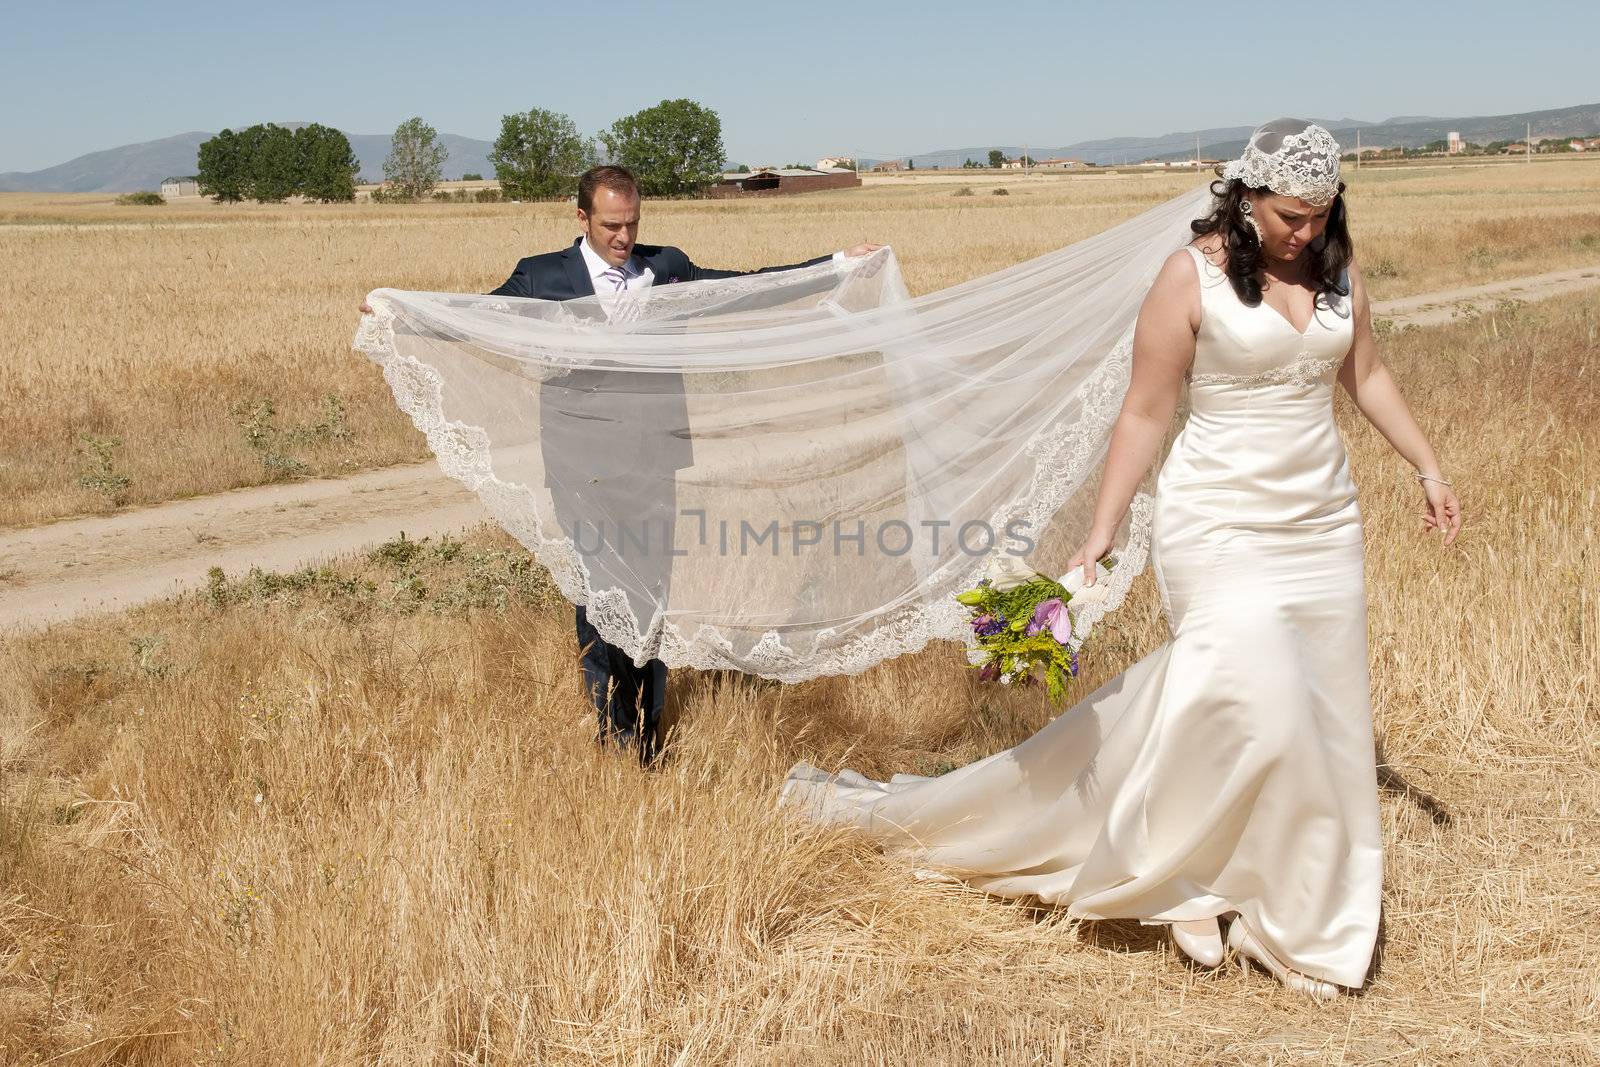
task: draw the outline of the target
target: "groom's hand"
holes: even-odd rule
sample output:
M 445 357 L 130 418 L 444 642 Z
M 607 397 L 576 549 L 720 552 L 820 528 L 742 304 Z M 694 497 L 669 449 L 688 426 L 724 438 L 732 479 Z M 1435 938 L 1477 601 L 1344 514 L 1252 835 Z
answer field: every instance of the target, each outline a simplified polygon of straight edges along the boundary
M 880 244 L 864 242 L 845 250 L 844 254 L 848 257 L 858 257 L 867 255 L 880 249 L 887 246 Z
M 359 309 L 362 314 L 371 314 L 373 310 L 367 302 L 363 301 L 360 306 Z

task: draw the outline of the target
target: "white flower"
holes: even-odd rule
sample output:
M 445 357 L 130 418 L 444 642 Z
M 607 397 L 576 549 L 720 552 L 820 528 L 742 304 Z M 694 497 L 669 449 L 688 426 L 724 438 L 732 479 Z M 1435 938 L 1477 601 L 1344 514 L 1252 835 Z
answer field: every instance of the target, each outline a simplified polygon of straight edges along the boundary
M 1103 602 L 1108 595 L 1107 584 L 1111 573 L 1103 564 L 1096 562 L 1095 567 L 1096 580 L 1094 585 L 1086 587 L 1084 570 L 1082 566 L 1073 569 L 1058 580 L 1070 595 L 1069 608 L 1077 608 Z
M 997 555 L 990 560 L 985 575 L 994 589 L 999 592 L 1005 592 L 1035 580 L 1040 577 L 1038 573 L 1027 566 L 1018 557 L 1007 555 Z

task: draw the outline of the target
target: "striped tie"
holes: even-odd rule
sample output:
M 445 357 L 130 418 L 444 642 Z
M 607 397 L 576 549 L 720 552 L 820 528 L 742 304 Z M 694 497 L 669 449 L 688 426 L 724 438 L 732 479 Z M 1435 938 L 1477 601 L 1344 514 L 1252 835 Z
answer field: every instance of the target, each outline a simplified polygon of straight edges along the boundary
M 618 293 L 625 292 L 627 285 L 627 276 L 621 268 L 611 267 L 599 276 L 612 284 L 614 292 Z

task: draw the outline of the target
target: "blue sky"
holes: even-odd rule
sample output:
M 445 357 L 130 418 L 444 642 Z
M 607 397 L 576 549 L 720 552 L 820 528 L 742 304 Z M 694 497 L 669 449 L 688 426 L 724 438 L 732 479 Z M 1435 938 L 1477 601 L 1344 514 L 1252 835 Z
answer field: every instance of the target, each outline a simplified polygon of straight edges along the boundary
M 1254 123 L 1281 114 L 1378 120 L 1397 115 L 1468 116 L 1600 102 L 1600 5 L 1591 0 L 1433 3 L 1077 3 L 866 0 L 768 4 L 758 0 L 683 3 L 619 0 L 603 3 L 279 2 L 255 5 L 38 0 L 9 6 L 0 25 L 0 171 L 40 169 L 85 152 L 179 133 L 270 121 L 318 121 L 358 133 L 384 133 L 415 113 L 443 132 L 493 139 L 502 114 L 537 106 L 568 113 L 586 134 L 666 97 L 689 96 L 718 110 L 732 161 L 785 162 L 836 153 L 880 157 L 993 143 L 1065 144 L 1084 139 Z

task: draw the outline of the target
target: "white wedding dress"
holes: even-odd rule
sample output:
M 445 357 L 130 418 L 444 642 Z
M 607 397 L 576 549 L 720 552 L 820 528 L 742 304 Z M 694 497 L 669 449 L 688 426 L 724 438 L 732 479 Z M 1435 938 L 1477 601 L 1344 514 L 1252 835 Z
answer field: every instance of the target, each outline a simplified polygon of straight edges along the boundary
M 1191 920 L 1237 912 L 1268 950 L 1296 971 L 1347 987 L 1362 985 L 1374 950 L 1379 913 L 1382 861 L 1368 673 L 1361 519 L 1332 405 L 1333 382 L 1354 337 L 1347 298 L 1321 304 L 1303 333 L 1269 305 L 1243 305 L 1222 271 L 1190 247 L 1201 280 L 1202 318 L 1190 380 L 1190 414 L 1158 475 L 1154 533 L 1154 567 L 1171 640 L 1018 745 L 935 779 L 900 774 L 883 784 L 846 770 L 834 776 L 798 763 L 783 786 L 781 800 L 824 822 L 858 826 L 926 876 L 954 876 L 992 894 L 1036 898 L 1087 919 Z

